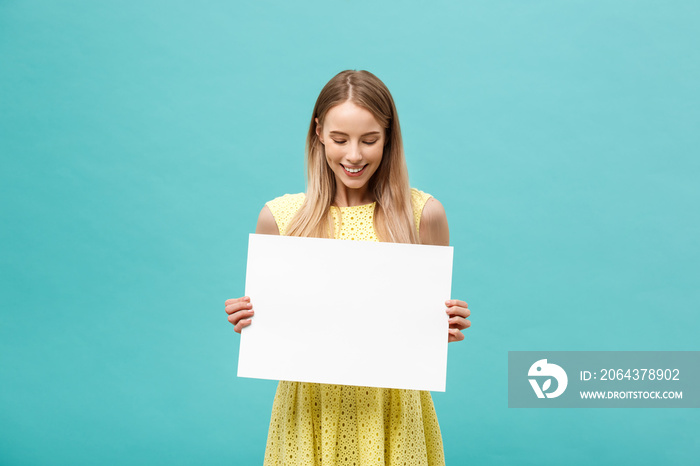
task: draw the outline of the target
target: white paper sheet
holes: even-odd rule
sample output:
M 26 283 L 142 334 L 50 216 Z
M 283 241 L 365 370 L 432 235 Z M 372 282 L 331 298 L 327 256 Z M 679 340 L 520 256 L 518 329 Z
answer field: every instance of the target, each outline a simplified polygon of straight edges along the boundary
M 245 292 L 251 299 L 255 313 L 251 325 L 242 330 L 239 355 L 238 376 L 267 379 L 392 388 L 445 391 L 448 329 L 445 301 L 450 299 L 453 255 L 452 247 L 338 240 L 250 234 Z

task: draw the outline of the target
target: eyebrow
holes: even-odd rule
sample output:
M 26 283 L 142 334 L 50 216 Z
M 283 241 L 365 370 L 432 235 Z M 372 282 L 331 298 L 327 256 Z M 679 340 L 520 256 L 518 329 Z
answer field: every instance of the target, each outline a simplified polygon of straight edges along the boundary
M 372 131 L 374 132 L 369 132 L 362 135 L 360 136 L 362 137 L 372 135 L 381 135 L 381 133 L 377 131 Z M 339 131 L 331 131 L 330 134 L 334 134 L 344 136 L 348 136 L 347 134 Z

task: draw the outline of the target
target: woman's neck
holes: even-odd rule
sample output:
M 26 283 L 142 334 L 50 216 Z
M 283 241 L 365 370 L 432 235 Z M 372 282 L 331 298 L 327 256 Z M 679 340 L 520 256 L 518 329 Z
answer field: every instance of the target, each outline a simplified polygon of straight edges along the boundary
M 370 204 L 375 201 L 374 197 L 371 192 L 366 186 L 360 189 L 350 189 L 343 185 L 337 187 L 336 193 L 334 199 L 333 204 L 339 207 L 349 207 Z

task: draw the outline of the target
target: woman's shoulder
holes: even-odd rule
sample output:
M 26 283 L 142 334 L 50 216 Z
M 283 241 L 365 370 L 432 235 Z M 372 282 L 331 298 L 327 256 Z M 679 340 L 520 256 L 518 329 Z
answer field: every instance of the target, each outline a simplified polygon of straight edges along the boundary
M 412 200 L 417 230 L 423 244 L 449 245 L 449 232 L 446 215 L 443 205 L 431 195 L 422 191 L 412 188 Z
M 414 208 L 418 208 L 422 209 L 430 198 L 433 197 L 432 195 L 420 190 L 416 188 L 411 188 L 411 200 Z
M 414 211 L 414 217 L 417 231 L 423 244 L 449 245 L 449 232 L 446 215 L 443 205 L 435 198 L 431 195 L 415 188 L 411 188 L 412 203 Z
M 305 197 L 305 193 L 301 193 L 291 194 L 285 194 L 281 196 L 275 198 L 267 202 L 268 207 L 272 206 L 276 208 L 283 207 L 299 205 L 303 204 Z
M 305 193 L 297 193 L 295 194 L 285 194 L 269 201 L 265 204 L 273 215 L 278 228 L 281 235 L 284 235 L 286 231 L 286 227 L 303 204 L 305 199 Z
M 415 225 L 418 232 L 420 232 L 421 217 L 422 217 L 424 209 L 429 199 L 433 196 L 429 194 L 416 188 L 411 188 L 411 201 L 413 209 Z

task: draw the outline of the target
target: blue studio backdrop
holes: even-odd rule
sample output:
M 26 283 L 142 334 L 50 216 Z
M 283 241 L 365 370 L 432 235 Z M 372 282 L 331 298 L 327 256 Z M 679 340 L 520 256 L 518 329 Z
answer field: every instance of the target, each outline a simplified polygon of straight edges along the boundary
M 467 300 L 474 315 L 465 341 L 449 346 L 447 392 L 434 394 L 448 464 L 693 464 L 700 455 L 700 418 L 694 409 L 508 409 L 507 404 L 507 352 L 515 350 L 698 350 L 700 161 L 699 157 L 700 7 L 696 1 L 371 1 L 358 0 L 228 2 L 139 1 L 116 2 L 0 0 L 0 290 L 0 465 L 261 464 L 276 382 L 236 378 L 239 337 L 225 318 L 224 299 L 243 295 L 247 239 L 265 202 L 279 195 L 304 191 L 303 149 L 314 101 L 325 82 L 342 69 L 370 69 L 393 93 L 400 116 L 412 185 L 434 195 L 446 207 L 455 254 L 453 297 Z

